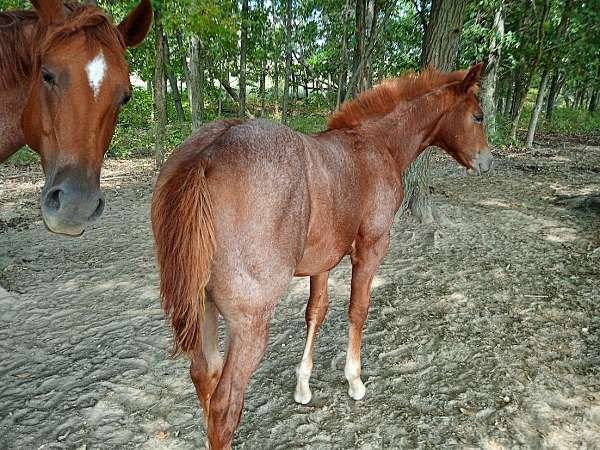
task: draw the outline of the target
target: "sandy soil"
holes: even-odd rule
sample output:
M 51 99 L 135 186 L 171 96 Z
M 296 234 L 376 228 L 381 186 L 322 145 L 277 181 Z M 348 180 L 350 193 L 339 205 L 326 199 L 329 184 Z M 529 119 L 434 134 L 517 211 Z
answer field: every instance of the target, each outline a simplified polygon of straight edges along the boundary
M 347 330 L 346 310 L 349 292 L 349 266 L 346 260 L 333 274 L 329 283 L 332 306 L 318 339 L 313 380 L 313 401 L 307 407 L 294 404 L 295 368 L 301 356 L 304 340 L 303 312 L 307 295 L 307 280 L 295 280 L 273 319 L 269 352 L 252 380 L 234 447 L 250 449 L 529 448 L 600 449 L 600 216 L 586 208 L 577 196 L 600 191 L 600 146 L 553 142 L 551 147 L 503 153 L 492 176 L 469 178 L 452 162 L 442 157 L 435 168 L 434 199 L 444 217 L 442 224 L 425 226 L 401 219 L 394 224 L 392 247 L 376 280 L 362 354 L 368 397 L 358 403 L 349 399 L 343 372 Z M 79 241 L 50 235 L 43 228 L 37 206 L 41 177 L 36 167 L 28 170 L 0 167 L 0 283 L 8 292 L 0 292 L 0 449 L 112 448 L 179 449 L 200 448 L 206 439 L 185 359 L 169 360 L 170 336 L 157 301 L 157 282 L 148 217 L 153 173 L 149 161 L 108 161 L 103 182 L 109 204 L 103 219 Z

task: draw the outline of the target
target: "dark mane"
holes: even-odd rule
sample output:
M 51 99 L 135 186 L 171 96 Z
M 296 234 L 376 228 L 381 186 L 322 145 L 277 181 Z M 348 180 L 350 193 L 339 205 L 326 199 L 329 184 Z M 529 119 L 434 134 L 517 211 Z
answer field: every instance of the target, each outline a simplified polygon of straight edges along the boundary
M 402 102 L 409 102 L 429 92 L 449 84 L 462 81 L 466 75 L 467 71 L 458 71 L 446 73 L 429 68 L 419 73 L 410 72 L 400 77 L 386 81 L 374 88 L 362 94 L 355 99 L 343 104 L 340 110 L 331 115 L 328 122 L 328 130 L 334 129 L 353 128 L 359 125 L 367 119 L 376 116 L 382 116 L 392 111 Z
M 65 6 L 66 19 L 63 23 L 49 30 L 40 23 L 36 11 L 17 11 L 0 13 L 0 87 L 7 89 L 16 86 L 31 75 L 32 70 L 41 54 L 77 33 L 84 33 L 88 43 L 97 42 L 107 47 L 118 47 L 125 50 L 123 38 L 111 21 L 105 14 L 94 6 L 71 2 L 67 2 Z M 29 26 L 35 27 L 33 31 L 29 36 L 25 29 Z
M 9 88 L 14 86 L 21 80 L 29 75 L 31 67 L 31 48 L 27 43 L 29 40 L 25 34 L 25 27 L 31 25 L 36 25 L 38 21 L 38 17 L 36 13 L 32 11 L 16 11 L 0 13 L 0 88 Z

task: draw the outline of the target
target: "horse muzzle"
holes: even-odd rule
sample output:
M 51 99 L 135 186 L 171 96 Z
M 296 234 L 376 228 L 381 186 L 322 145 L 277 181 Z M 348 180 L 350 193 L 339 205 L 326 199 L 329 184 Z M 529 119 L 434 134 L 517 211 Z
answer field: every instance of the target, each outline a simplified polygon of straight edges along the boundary
M 87 225 L 101 216 L 104 209 L 104 199 L 97 187 L 81 184 L 70 178 L 65 178 L 63 181 L 43 190 L 41 203 L 42 215 L 45 225 L 51 232 L 70 236 L 81 236 L 84 232 Z
M 469 174 L 479 175 L 483 173 L 489 172 L 493 166 L 493 161 L 492 156 L 490 151 L 486 149 L 478 153 L 475 159 L 472 164 L 472 168 L 468 170 Z

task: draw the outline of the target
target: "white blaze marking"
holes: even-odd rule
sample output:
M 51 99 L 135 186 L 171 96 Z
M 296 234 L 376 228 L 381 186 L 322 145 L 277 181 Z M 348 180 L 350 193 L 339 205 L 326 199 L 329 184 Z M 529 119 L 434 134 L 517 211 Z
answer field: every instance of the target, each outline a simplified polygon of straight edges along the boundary
M 94 94 L 94 98 L 98 97 L 106 72 L 106 62 L 104 56 L 101 51 L 93 60 L 88 63 L 85 69 L 88 77 L 89 84 Z

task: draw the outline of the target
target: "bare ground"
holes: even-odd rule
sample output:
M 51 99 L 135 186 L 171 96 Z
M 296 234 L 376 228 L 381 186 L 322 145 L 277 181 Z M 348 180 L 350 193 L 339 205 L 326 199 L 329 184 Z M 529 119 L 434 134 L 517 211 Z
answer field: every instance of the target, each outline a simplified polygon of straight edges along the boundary
M 382 449 L 387 448 L 584 449 L 600 448 L 600 218 L 580 197 L 600 190 L 600 146 L 552 142 L 552 146 L 530 151 L 504 151 L 492 176 L 468 178 L 454 163 L 442 157 L 436 167 L 434 198 L 443 216 L 441 225 L 420 225 L 408 220 L 396 220 L 390 251 L 376 279 L 363 348 L 363 374 L 367 384 L 367 398 L 357 403 L 348 398 L 343 372 L 347 330 L 346 310 L 349 292 L 349 264 L 345 262 L 333 272 L 330 282 L 331 310 L 318 338 L 313 380 L 313 400 L 307 407 L 294 404 L 295 368 L 301 356 L 304 340 L 303 313 L 307 296 L 307 280 L 295 280 L 273 319 L 269 352 L 252 380 L 234 447 L 251 449 L 330 448 Z M 148 216 L 153 174 L 149 161 L 108 161 L 103 182 L 109 206 L 102 220 L 79 241 L 51 235 L 43 229 L 37 205 L 41 174 L 35 169 L 0 168 L 0 283 L 9 293 L 0 290 L 0 449 L 119 448 L 174 449 L 200 448 L 206 439 L 185 359 L 169 360 L 170 336 L 157 301 L 157 281 Z

